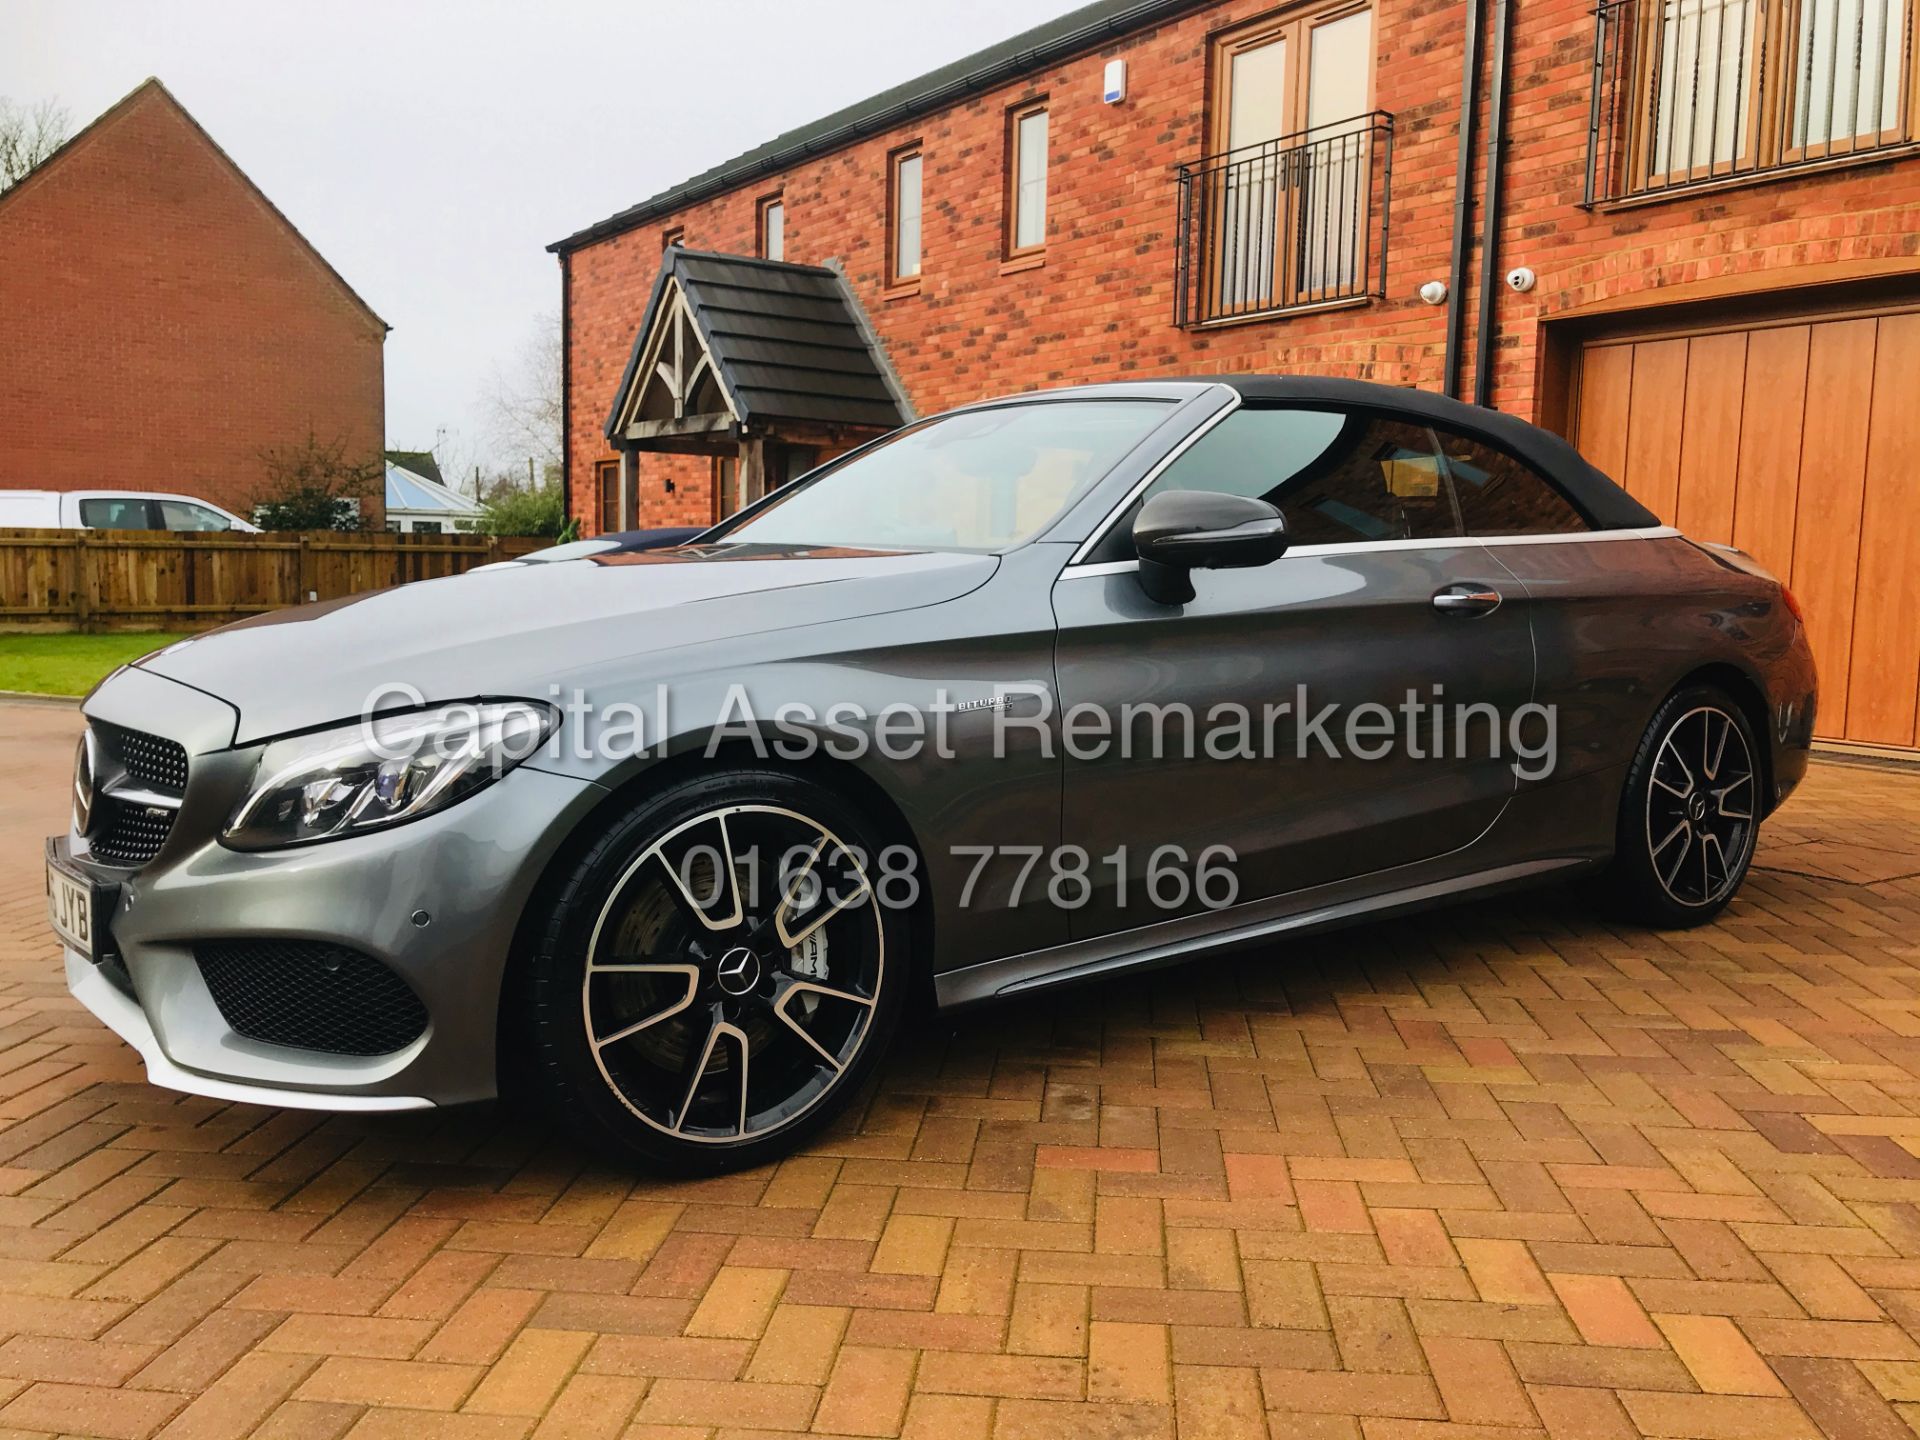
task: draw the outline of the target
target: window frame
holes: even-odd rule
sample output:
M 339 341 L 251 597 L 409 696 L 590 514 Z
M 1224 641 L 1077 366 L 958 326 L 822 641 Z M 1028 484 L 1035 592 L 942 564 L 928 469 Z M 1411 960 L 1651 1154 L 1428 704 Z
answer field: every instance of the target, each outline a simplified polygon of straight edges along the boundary
M 1308 550 L 1359 545 L 1441 545 L 1461 543 L 1466 539 L 1440 440 L 1430 420 L 1377 406 L 1282 401 L 1238 406 L 1209 436 L 1221 434 L 1236 423 L 1262 416 L 1322 416 L 1334 422 L 1330 445 L 1258 494 L 1249 496 L 1273 505 L 1288 517 L 1290 537 L 1305 517 L 1298 495 L 1326 493 L 1329 499 L 1357 484 L 1377 485 L 1383 511 L 1365 508 L 1357 498 L 1348 510 L 1369 518 L 1385 519 L 1388 509 L 1405 525 L 1431 520 L 1428 509 L 1436 509 L 1451 523 L 1451 532 L 1370 535 L 1357 531 L 1351 536 L 1290 541 L 1292 545 Z M 1431 491 L 1426 495 L 1399 491 L 1376 457 L 1382 443 L 1395 445 L 1404 463 L 1430 475 Z M 1136 514 L 1202 448 L 1196 445 L 1162 470 L 1132 503 Z M 1409 499 L 1431 502 L 1408 508 Z
M 596 534 L 618 533 L 622 524 L 619 472 L 620 462 L 616 459 L 601 459 L 595 463 L 596 496 Z M 612 523 L 608 521 L 609 501 L 611 501 Z
M 1772 42 L 1779 72 L 1778 109 L 1779 164 L 1799 164 L 1879 150 L 1913 137 L 1913 118 L 1920 109 L 1920 37 L 1915 37 L 1915 0 L 1899 0 L 1886 19 L 1887 29 L 1901 38 L 1896 50 L 1897 63 L 1906 66 L 1905 72 L 1882 77 L 1894 94 L 1896 104 L 1892 128 L 1852 129 L 1844 135 L 1830 134 L 1823 141 L 1794 144 L 1793 136 L 1799 97 L 1801 18 L 1808 8 L 1809 0 L 1793 0 L 1778 7 L 1777 36 Z M 1883 54 L 1888 36 L 1884 31 L 1880 40 Z M 1847 72 L 1837 69 L 1832 72 L 1834 79 Z M 1867 0 L 1860 0 L 1861 13 L 1865 13 Z
M 170 533 L 192 534 L 204 534 L 231 532 L 233 528 L 231 519 L 210 505 L 192 500 L 161 497 L 151 502 L 158 510 L 162 526 Z M 214 525 L 173 526 L 168 511 L 170 506 L 180 510 L 195 512 L 218 522 Z
M 785 261 L 785 217 L 784 190 L 762 196 L 756 203 L 756 252 L 759 258 L 780 262 Z M 779 254 L 771 254 L 771 242 L 772 234 L 769 222 L 775 211 L 779 216 Z
M 886 251 L 885 264 L 886 288 L 902 292 L 919 289 L 924 271 L 926 240 L 925 175 L 925 153 L 921 140 L 915 139 L 889 152 L 885 238 Z M 901 208 L 901 169 L 910 160 L 919 160 L 918 203 L 918 241 L 915 268 L 911 273 L 902 272 L 899 265 L 899 247 Z
M 1277 10 L 1212 32 L 1208 35 L 1207 88 L 1207 154 L 1216 155 L 1226 152 L 1231 118 L 1232 56 L 1284 37 L 1288 46 L 1286 61 L 1288 90 L 1286 136 L 1306 131 L 1312 32 L 1319 27 L 1364 11 L 1378 11 L 1374 0 L 1320 0 L 1316 3 Z M 1376 12 L 1369 27 L 1370 62 L 1367 73 L 1367 114 L 1376 106 L 1379 65 L 1379 18 Z
M 1598 532 L 1593 519 L 1554 479 L 1537 466 L 1486 437 L 1458 427 L 1428 420 L 1426 427 L 1434 439 L 1446 480 L 1452 490 L 1454 507 L 1461 527 L 1461 538 L 1478 542 L 1590 536 Z M 1475 446 L 1503 459 L 1521 473 L 1543 486 L 1566 507 L 1581 527 L 1573 530 L 1478 532 L 1468 525 L 1466 511 L 1460 500 L 1462 482 L 1455 472 L 1457 460 L 1448 450 L 1449 441 Z
M 1536 477 L 1564 501 L 1585 529 L 1540 535 L 1478 537 L 1467 533 L 1441 538 L 1418 537 L 1290 545 L 1287 555 L 1487 544 L 1538 543 L 1573 543 L 1603 539 L 1622 532 L 1601 527 L 1579 500 L 1547 472 L 1483 432 L 1376 404 L 1242 397 L 1203 419 L 1162 457 L 1098 523 L 1069 559 L 1068 568 L 1131 566 L 1137 559 L 1132 542 L 1132 519 L 1164 479 L 1207 436 L 1245 414 L 1284 409 L 1337 412 L 1345 416 L 1391 421 L 1428 430 L 1438 448 L 1449 435 L 1471 442 L 1503 456 Z M 1450 472 L 1443 479 L 1452 487 Z M 1437 453 L 1446 462 L 1443 447 Z
M 1295 140 L 1303 149 L 1310 131 L 1311 80 L 1314 36 L 1318 29 L 1362 14 L 1369 16 L 1364 108 L 1357 114 L 1319 126 L 1331 139 L 1336 126 L 1348 120 L 1359 122 L 1375 112 L 1380 61 L 1380 19 L 1376 0 L 1318 0 L 1259 15 L 1215 30 L 1207 35 L 1205 161 L 1230 156 L 1234 59 L 1238 54 L 1284 40 L 1285 98 L 1282 140 Z M 1266 304 L 1225 303 L 1220 230 L 1227 228 L 1213 210 L 1227 202 L 1224 188 L 1214 200 L 1200 202 L 1210 211 L 1200 221 L 1207 242 L 1201 262 L 1202 309 L 1222 323 L 1242 323 L 1284 312 L 1365 302 L 1371 286 L 1361 286 L 1361 293 L 1345 293 L 1352 285 L 1309 284 L 1301 278 L 1302 258 L 1308 243 L 1297 220 L 1306 218 L 1307 182 L 1290 176 L 1297 167 L 1285 162 L 1276 164 L 1275 188 L 1286 187 L 1291 197 L 1283 203 L 1296 221 L 1283 227 L 1272 245 L 1271 275 L 1265 279 Z M 1371 202 L 1374 161 L 1371 139 L 1359 154 L 1361 190 L 1370 198 L 1355 214 L 1354 282 L 1362 279 L 1359 233 L 1373 223 Z
M 1009 264 L 1038 263 L 1044 259 L 1047 249 L 1050 192 L 1052 175 L 1051 154 L 1051 122 L 1049 97 L 1041 94 L 1011 107 L 1006 111 L 1004 169 L 1006 186 L 1003 198 L 1003 260 Z M 1041 182 L 1040 241 L 1024 246 L 1019 244 L 1020 199 L 1023 181 L 1020 165 L 1020 132 L 1023 122 L 1036 115 L 1045 117 L 1047 130 L 1045 150 L 1046 170 Z
M 1710 152 L 1703 166 L 1686 155 L 1676 167 L 1656 169 L 1655 147 L 1659 131 L 1659 88 L 1669 5 L 1682 12 L 1689 0 L 1640 0 L 1634 26 L 1632 127 L 1628 150 L 1632 190 L 1662 190 L 1765 168 L 1770 163 L 1763 154 L 1769 130 L 1765 123 L 1768 71 L 1779 68 L 1780 56 L 1770 40 L 1772 12 L 1791 7 L 1763 5 L 1762 0 L 1742 0 L 1750 10 L 1746 41 L 1749 57 L 1765 56 L 1765 63 L 1746 63 L 1742 67 L 1747 117 L 1738 146 L 1725 161 Z M 1695 69 L 1702 69 L 1699 51 L 1707 0 L 1692 0 L 1703 17 L 1695 26 Z M 1682 118 L 1676 93 L 1671 124 L 1676 135 Z M 1737 123 L 1742 98 L 1736 96 L 1734 111 Z M 1714 0 L 1722 11 L 1731 0 Z
M 1688 156 L 1665 168 L 1654 151 L 1659 129 L 1659 90 L 1669 3 L 1682 8 L 1687 0 L 1638 0 L 1631 28 L 1630 89 L 1627 98 L 1627 136 L 1620 199 L 1632 199 L 1726 179 L 1762 180 L 1783 168 L 1874 154 L 1916 139 L 1913 122 L 1920 113 L 1920 44 L 1897 46 L 1895 57 L 1904 70 L 1885 77 L 1897 103 L 1892 128 L 1851 129 L 1816 141 L 1794 142 L 1794 130 L 1800 87 L 1801 18 L 1816 0 L 1748 0 L 1747 59 L 1742 66 L 1747 122 L 1742 129 L 1742 145 L 1725 160 L 1713 153 L 1697 164 Z M 1896 0 L 1887 19 L 1888 29 L 1900 35 L 1912 34 L 1917 0 Z M 1831 72 L 1837 81 L 1855 71 L 1842 65 Z M 1676 94 L 1673 125 L 1678 126 L 1682 115 Z M 1698 51 L 1703 21 L 1693 42 Z M 1873 0 L 1859 0 L 1862 13 Z
M 82 497 L 77 503 L 77 512 L 82 528 L 100 530 L 108 532 L 123 531 L 148 532 L 165 530 L 164 521 L 156 501 L 150 497 L 124 496 L 99 496 Z M 116 504 L 138 504 L 148 519 L 145 526 L 111 526 L 101 525 L 89 519 L 89 507 Z

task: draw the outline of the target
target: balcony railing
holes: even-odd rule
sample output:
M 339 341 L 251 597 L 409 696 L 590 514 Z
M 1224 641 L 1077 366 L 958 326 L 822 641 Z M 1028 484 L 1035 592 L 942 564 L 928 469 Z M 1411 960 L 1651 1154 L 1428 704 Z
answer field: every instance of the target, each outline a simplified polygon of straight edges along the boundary
M 1912 144 L 1912 53 L 1907 0 L 1606 0 L 1597 8 L 1585 202 L 1590 206 L 1879 155 Z
M 1393 145 L 1393 116 L 1376 112 L 1201 159 L 1179 168 L 1175 324 L 1187 329 L 1384 295 Z

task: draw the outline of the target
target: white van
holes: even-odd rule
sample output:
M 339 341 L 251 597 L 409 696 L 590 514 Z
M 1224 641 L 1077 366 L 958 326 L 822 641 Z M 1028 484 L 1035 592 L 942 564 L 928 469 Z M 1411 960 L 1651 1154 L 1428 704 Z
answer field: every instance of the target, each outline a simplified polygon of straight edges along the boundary
M 201 532 L 232 531 L 259 533 L 258 527 L 219 506 L 192 497 L 167 493 L 112 490 L 53 491 L 0 489 L 0 527 Z

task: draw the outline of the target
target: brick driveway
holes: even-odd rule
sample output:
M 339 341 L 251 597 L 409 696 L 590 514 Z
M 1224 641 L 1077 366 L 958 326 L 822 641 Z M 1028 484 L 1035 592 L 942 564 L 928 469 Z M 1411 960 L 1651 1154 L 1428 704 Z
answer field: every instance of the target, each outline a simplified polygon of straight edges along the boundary
M 184 1098 L 143 1086 L 134 1055 L 66 999 L 44 931 L 38 837 L 61 822 L 76 715 L 59 709 L 0 706 L 0 1430 L 117 1436 L 689 1436 L 769 1431 L 938 1437 L 1182 1436 L 1553 1437 L 1893 1438 L 1920 1418 L 1920 776 L 1823 764 L 1763 841 L 1762 868 L 1723 923 L 1689 936 L 1607 931 L 1561 895 L 1483 905 L 1045 1000 L 996 1016 L 920 1027 L 857 1124 L 776 1169 L 693 1185 L 638 1184 L 529 1124 L 488 1111 L 353 1121 Z

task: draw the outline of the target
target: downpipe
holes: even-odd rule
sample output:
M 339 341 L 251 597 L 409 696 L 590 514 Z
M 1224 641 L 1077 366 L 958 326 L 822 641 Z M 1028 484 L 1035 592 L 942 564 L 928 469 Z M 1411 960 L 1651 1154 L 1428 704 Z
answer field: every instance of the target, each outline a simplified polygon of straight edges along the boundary
M 1449 274 L 1442 390 L 1450 398 L 1460 399 L 1459 379 L 1464 326 L 1471 206 L 1471 176 L 1476 115 L 1475 104 L 1480 65 L 1480 49 L 1485 0 L 1468 0 L 1464 39 L 1460 113 L 1454 195 L 1453 227 Z
M 1500 281 L 1499 262 L 1503 201 L 1503 185 L 1513 0 L 1494 0 L 1494 31 L 1483 208 L 1483 228 L 1474 371 L 1474 404 L 1491 407 L 1493 388 L 1493 353 L 1497 322 L 1496 301 Z

